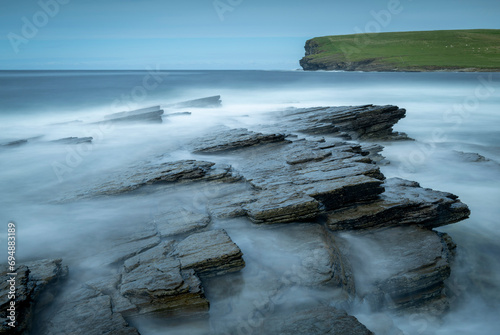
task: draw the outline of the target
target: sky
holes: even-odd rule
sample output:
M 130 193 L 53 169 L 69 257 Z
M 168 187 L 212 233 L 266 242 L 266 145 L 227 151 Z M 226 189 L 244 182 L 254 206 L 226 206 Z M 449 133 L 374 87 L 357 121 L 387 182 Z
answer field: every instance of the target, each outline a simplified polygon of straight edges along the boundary
M 57 69 L 132 69 L 143 70 L 147 68 L 166 69 L 241 69 L 290 70 L 300 68 L 298 60 L 304 56 L 304 45 L 307 39 L 319 36 L 375 32 L 454 29 L 500 29 L 500 0 L 354 0 L 348 1 L 324 0 L 97 0 L 3 0 L 0 11 L 0 70 Z

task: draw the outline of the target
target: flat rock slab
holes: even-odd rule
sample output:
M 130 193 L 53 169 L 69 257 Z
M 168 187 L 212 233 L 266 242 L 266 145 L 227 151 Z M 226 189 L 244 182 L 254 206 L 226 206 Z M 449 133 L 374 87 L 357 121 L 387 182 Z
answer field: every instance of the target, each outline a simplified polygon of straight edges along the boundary
M 130 111 L 127 111 L 110 114 L 104 116 L 105 119 L 114 119 L 126 117 L 135 116 L 141 115 L 153 112 L 156 112 L 161 110 L 161 106 L 157 105 L 159 106 L 155 106 L 147 107 Z
M 215 95 L 217 96 L 213 96 L 197 99 L 185 101 L 172 104 L 164 105 L 164 107 L 173 108 L 209 108 L 220 107 L 222 102 L 221 100 L 221 96 L 219 95 Z
M 104 334 L 131 335 L 139 335 L 139 332 L 134 328 L 129 326 L 120 313 L 113 313 L 111 298 L 89 287 L 81 287 L 68 293 L 64 298 L 64 302 L 57 305 L 57 308 L 51 313 L 50 318 L 44 322 L 39 334 L 46 335 L 100 335 Z
M 50 142 L 52 143 L 63 144 L 76 144 L 87 143 L 91 143 L 93 139 L 93 137 L 80 137 L 82 138 L 76 137 L 69 137 L 60 139 L 56 140 Z
M 166 316 L 175 311 L 181 311 L 208 310 L 208 300 L 206 300 L 200 281 L 193 271 L 182 271 L 179 260 L 173 257 L 166 256 L 166 257 L 155 259 L 145 262 L 141 262 L 138 266 L 127 271 L 127 267 L 125 267 L 125 271 L 122 276 L 119 288 L 121 295 L 131 301 L 138 309 L 137 315 L 153 314 Z
M 347 230 L 366 229 L 372 227 L 377 227 L 401 225 L 416 225 L 428 228 L 433 228 L 457 222 L 468 218 L 470 214 L 470 209 L 453 194 L 420 187 L 418 183 L 397 178 L 392 178 L 385 181 L 384 185 L 385 191 L 377 201 L 357 204 L 352 207 L 329 212 L 327 216 L 327 225 L 332 230 Z
M 322 107 L 294 109 L 293 108 L 280 112 L 277 118 L 279 120 L 278 129 L 285 129 L 289 132 L 296 132 L 314 135 L 332 135 L 348 139 L 369 140 L 389 140 L 408 139 L 407 134 L 394 132 L 392 128 L 400 119 L 405 117 L 406 110 L 398 107 L 389 105 L 385 106 L 366 105 L 362 106 Z
M 195 153 L 212 154 L 225 152 L 263 144 L 285 141 L 285 134 L 265 134 L 253 132 L 243 128 L 244 129 L 226 129 L 221 131 L 217 131 L 213 134 L 194 141 L 191 145 L 192 149 L 191 151 Z
M 233 143 L 237 144 L 240 132 L 245 137 L 273 138 L 273 146 L 264 146 L 254 139 L 244 145 L 238 144 L 239 151 L 234 153 L 241 162 L 234 168 L 255 189 L 255 194 L 244 193 L 235 197 L 231 202 L 239 203 L 250 219 L 256 223 L 282 223 L 313 220 L 320 214 L 323 208 L 328 210 L 344 207 L 354 202 L 376 199 L 384 190 L 381 185 L 384 178 L 377 166 L 363 157 L 369 153 L 364 152 L 359 145 L 344 143 L 329 143 L 301 140 L 292 142 L 284 139 L 274 142 L 278 135 L 267 135 L 237 129 L 236 132 L 228 131 L 218 136 L 217 145 L 210 144 L 212 140 L 207 138 L 210 148 L 225 148 Z
M 58 283 L 66 278 L 68 271 L 67 267 L 62 265 L 62 259 L 57 259 L 53 260 L 41 260 L 26 263 L 17 267 L 15 279 L 15 295 L 16 319 L 15 328 L 9 326 L 7 316 L 7 310 L 10 306 L 11 300 L 7 298 L 10 290 L 10 285 L 8 281 L 11 277 L 7 275 L 7 271 L 0 275 L 4 279 L 0 284 L 0 289 L 5 293 L 0 296 L 0 315 L 2 319 L 2 323 L 0 326 L 0 333 L 11 334 L 25 334 L 30 331 L 35 314 L 35 309 L 43 309 L 44 305 L 37 302 L 42 294 L 55 288 Z
M 162 213 L 156 216 L 154 222 L 158 231 L 162 237 L 167 237 L 176 235 L 189 233 L 198 230 L 205 228 L 210 222 L 210 215 L 203 213 L 198 213 L 188 210 L 180 209 L 176 211 L 170 211 Z
M 106 121 L 96 122 L 99 123 L 139 123 L 137 122 L 145 123 L 161 123 L 164 112 L 159 106 L 152 106 L 154 107 L 149 107 L 126 112 L 122 112 L 111 114 L 105 116 Z
M 243 255 L 239 247 L 234 243 L 223 229 L 209 231 L 193 234 L 182 241 L 178 244 L 174 253 L 180 259 L 181 268 L 186 270 L 193 269 L 198 275 L 207 277 L 219 275 L 230 272 L 238 271 L 243 268 L 245 264 L 242 257 Z
M 265 319 L 262 326 L 259 330 L 259 334 L 288 335 L 288 334 L 303 335 L 372 335 L 373 333 L 369 330 L 354 317 L 349 315 L 344 311 L 331 307 L 325 307 L 309 309 L 300 311 L 294 313 L 290 313 Z
M 450 252 L 447 242 L 436 232 L 413 226 L 407 227 L 396 227 L 368 230 L 360 235 L 344 233 L 340 235 L 347 240 L 350 247 L 347 252 L 351 262 L 356 283 L 357 293 L 369 301 L 374 309 L 386 308 L 398 310 L 416 310 L 430 308 L 437 308 L 433 312 L 443 312 L 447 306 L 444 293 L 444 281 L 450 276 Z
M 100 195 L 114 195 L 133 191 L 147 185 L 159 183 L 177 183 L 184 182 L 222 180 L 232 182 L 241 179 L 241 176 L 232 173 L 231 166 L 222 164 L 216 164 L 212 162 L 193 160 L 165 161 L 164 157 L 160 156 L 153 161 L 142 162 L 134 166 L 128 168 L 124 171 L 118 174 L 110 176 L 98 183 L 94 186 L 80 193 L 77 197 L 90 197 Z

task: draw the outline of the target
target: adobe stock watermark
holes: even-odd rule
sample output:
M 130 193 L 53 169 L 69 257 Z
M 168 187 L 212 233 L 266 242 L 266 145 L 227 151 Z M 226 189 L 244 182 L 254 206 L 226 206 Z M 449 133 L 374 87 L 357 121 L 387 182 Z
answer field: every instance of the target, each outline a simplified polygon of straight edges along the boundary
M 146 100 L 150 92 L 158 88 L 160 84 L 164 81 L 163 75 L 157 65 L 155 69 L 151 68 L 147 68 L 148 73 L 142 78 L 141 84 L 132 88 L 128 94 L 123 94 L 117 99 L 113 101 L 107 113 L 113 113 L 136 109 Z M 63 182 L 83 161 L 85 157 L 92 153 L 94 147 L 92 143 L 87 142 L 83 142 L 75 145 L 66 145 L 65 149 L 67 152 L 64 161 L 55 161 L 51 164 L 53 171 L 59 182 Z M 112 120 L 95 123 L 93 128 L 85 132 L 85 137 L 92 137 L 94 141 L 100 142 L 107 136 L 113 133 L 115 129 L 115 125 Z
M 463 98 L 461 102 L 453 105 L 445 110 L 442 117 L 444 123 L 451 127 L 451 129 L 457 129 L 476 111 L 480 108 L 482 102 L 491 97 L 496 90 L 495 85 L 498 84 L 493 81 L 493 76 L 491 73 L 488 75 L 481 75 L 476 78 L 478 82 L 473 92 Z M 436 127 L 432 129 L 430 142 L 424 143 L 415 142 L 416 148 L 408 152 L 405 156 L 401 158 L 401 163 L 398 169 L 399 175 L 404 178 L 408 178 L 411 174 L 416 172 L 418 166 L 422 166 L 428 158 L 432 156 L 436 150 L 436 143 L 447 141 L 447 131 L 441 127 Z
M 38 35 L 40 29 L 44 27 L 49 23 L 51 18 L 53 18 L 59 14 L 62 5 L 68 4 L 71 0 L 41 0 L 37 3 L 40 8 L 41 9 L 37 11 L 29 18 L 25 16 L 21 17 L 22 25 L 20 30 L 20 34 L 12 32 L 10 32 L 6 35 L 14 52 L 17 54 L 21 51 L 20 46 L 25 45 L 32 39 Z
M 390 25 L 394 17 L 402 13 L 404 8 L 400 0 L 389 0 L 385 9 L 379 10 L 380 11 L 371 10 L 370 14 L 373 19 L 367 22 L 362 29 L 358 26 L 354 27 L 354 34 L 357 34 L 353 44 L 345 44 L 340 45 L 341 52 L 346 56 L 350 56 L 361 52 L 361 48 L 369 44 L 372 37 L 371 33 L 378 33 L 382 32 L 382 29 Z M 413 0 L 405 0 L 410 2 Z
M 214 0 L 213 2 L 213 6 L 220 20 L 220 21 L 224 21 L 225 17 L 224 16 L 226 12 L 233 12 L 236 8 L 242 4 L 244 0 Z

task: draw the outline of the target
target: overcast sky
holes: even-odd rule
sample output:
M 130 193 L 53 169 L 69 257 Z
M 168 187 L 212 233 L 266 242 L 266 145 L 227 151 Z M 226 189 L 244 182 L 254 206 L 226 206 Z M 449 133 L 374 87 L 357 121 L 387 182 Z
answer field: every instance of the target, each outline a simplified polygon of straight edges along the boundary
M 0 69 L 143 69 L 150 67 L 165 69 L 280 69 L 287 70 L 299 68 L 298 60 L 303 56 L 305 41 L 311 37 L 362 32 L 492 28 L 500 28 L 500 0 L 353 0 L 349 1 L 323 0 L 116 0 L 2 0 L 0 16 Z

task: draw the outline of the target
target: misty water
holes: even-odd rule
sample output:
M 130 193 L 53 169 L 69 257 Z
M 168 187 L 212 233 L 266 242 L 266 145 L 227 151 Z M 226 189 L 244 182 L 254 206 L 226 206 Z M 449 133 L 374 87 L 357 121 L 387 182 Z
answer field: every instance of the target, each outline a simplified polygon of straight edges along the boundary
M 395 130 L 405 132 L 416 141 L 384 143 L 383 155 L 392 163 L 381 168 L 386 177 L 398 177 L 418 181 L 422 186 L 456 194 L 473 212 L 468 220 L 438 229 L 450 234 L 457 246 L 457 255 L 448 284 L 451 290 L 451 311 L 441 319 L 431 315 L 394 315 L 383 312 L 373 313 L 360 301 L 344 307 L 376 334 L 399 334 L 398 328 L 406 334 L 497 334 L 500 327 L 500 235 L 498 220 L 500 214 L 500 75 L 485 73 L 363 73 L 279 71 L 151 71 L 78 72 L 74 71 L 0 72 L 0 145 L 22 139 L 30 139 L 26 145 L 0 147 L 0 220 L 5 228 L 0 235 L 0 250 L 7 250 L 7 223 L 12 220 L 17 223 L 17 262 L 47 258 L 62 258 L 71 270 L 66 289 L 111 270 L 100 266 L 99 257 L 111 239 L 124 238 L 157 214 L 169 208 L 181 208 L 200 212 L 208 200 L 220 194 L 208 188 L 198 191 L 180 189 L 176 194 L 159 192 L 61 202 L 115 176 L 123 169 L 141 161 L 158 159 L 175 160 L 188 158 L 225 161 L 222 157 L 200 157 L 190 153 L 184 145 L 216 126 L 243 127 L 258 131 L 269 122 L 267 113 L 293 106 L 300 107 L 376 104 L 391 104 L 407 109 L 407 116 L 395 126 Z M 239 274 L 211 279 L 205 283 L 207 297 L 211 300 L 210 318 L 161 320 L 141 319 L 132 321 L 142 334 L 203 334 L 224 324 L 239 324 L 276 290 L 275 283 L 287 267 L 300 262 L 293 254 L 298 236 L 283 234 L 278 227 L 259 227 L 242 218 L 213 221 L 211 228 L 224 228 L 243 252 L 246 266 Z M 91 123 L 101 120 L 105 114 L 221 94 L 223 103 L 221 108 L 206 109 L 188 108 L 192 114 L 166 117 L 162 124 L 106 126 Z M 282 288 L 278 305 L 307 305 L 319 301 L 342 301 L 338 292 L 300 287 Z M 49 143 L 62 137 L 94 137 L 92 144 L 75 146 Z M 377 259 L 376 248 L 358 242 L 359 251 Z M 460 152 L 481 154 L 485 162 L 468 159 Z

